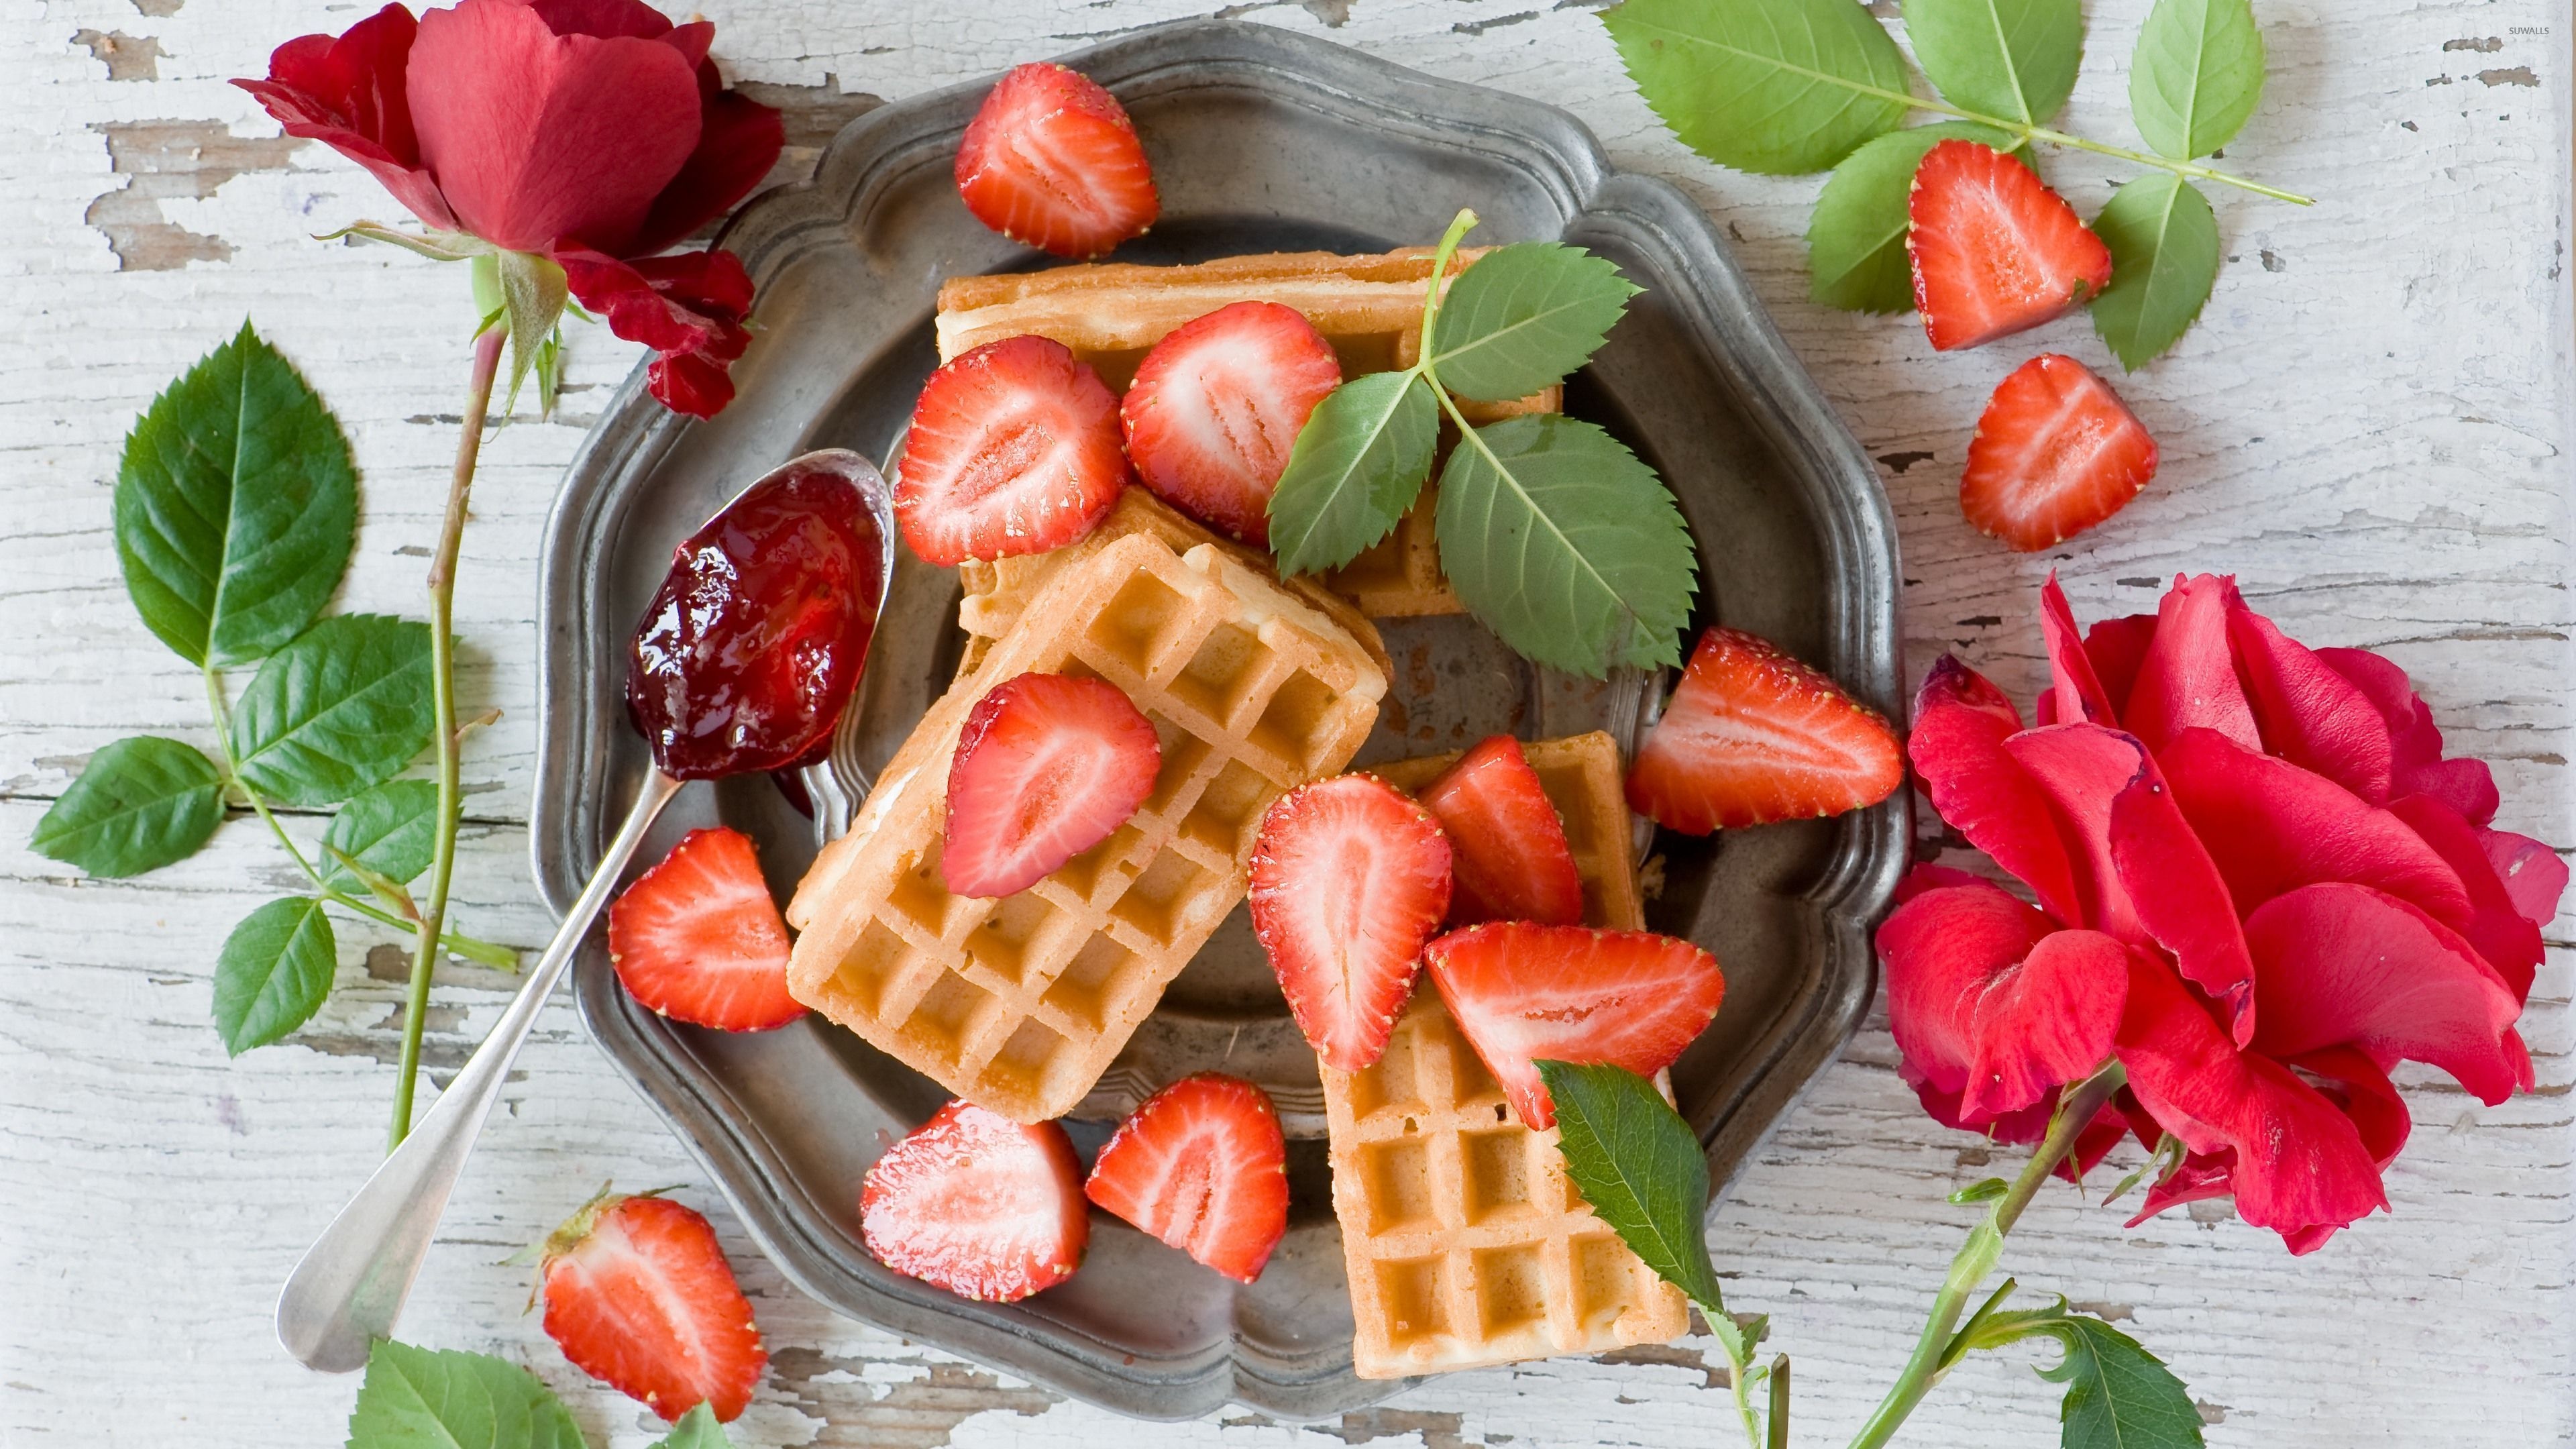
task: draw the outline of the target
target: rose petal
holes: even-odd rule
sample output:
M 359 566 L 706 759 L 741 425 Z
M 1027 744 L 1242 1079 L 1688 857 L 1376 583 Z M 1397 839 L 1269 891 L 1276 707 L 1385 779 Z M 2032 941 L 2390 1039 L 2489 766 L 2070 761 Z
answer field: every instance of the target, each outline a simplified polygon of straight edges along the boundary
M 1992 884 L 1980 883 L 1929 891 L 1900 907 L 1878 931 L 1890 1024 L 1912 1079 L 1961 1096 L 1956 1111 L 1962 1121 L 1985 1121 L 2047 1101 L 2059 1085 L 2087 1075 L 2108 1056 L 2126 986 L 2127 947 L 2107 936 L 2083 930 L 2058 930 L 2048 918 Z
M 700 417 L 714 416 L 734 395 L 727 366 L 746 349 L 750 335 L 743 325 L 752 300 L 752 283 L 736 255 L 721 249 L 625 262 L 592 250 L 574 248 L 555 251 L 554 259 L 565 268 L 571 292 L 585 306 L 604 315 L 617 336 L 655 348 L 660 355 L 648 369 L 648 387 L 672 410 Z
M 2052 718 L 2041 723 L 2088 721 L 2117 727 L 2119 719 L 2078 634 L 2069 603 L 2052 568 L 2042 586 L 2040 611 L 2043 639 L 2052 669 Z
M 2506 981 L 2458 935 L 2406 901 L 2365 886 L 2337 882 L 2306 886 L 2265 903 L 2246 919 L 2246 939 L 2255 959 L 2260 1018 L 2255 1047 L 2274 1056 L 2295 1057 L 2324 1048 L 2351 1044 L 2385 1065 L 2403 1057 L 2441 1067 L 2489 1106 L 2532 1084 L 2530 1058 L 2513 1026 L 2522 1004 Z
M 507 0 L 463 0 L 453 8 L 429 11 L 411 53 L 408 85 L 422 156 L 464 229 L 506 249 L 545 253 L 569 238 L 613 255 L 627 249 L 659 193 L 676 176 L 699 142 L 701 109 L 694 69 L 675 48 L 654 39 L 553 34 L 537 11 Z
M 288 41 L 273 53 L 267 80 L 236 80 L 231 83 L 256 97 L 290 136 L 321 140 L 371 172 L 401 204 L 432 229 L 455 230 L 459 224 L 428 168 L 423 166 L 407 96 L 407 66 L 418 28 L 413 15 L 396 2 L 357 23 L 341 36 L 307 35 Z
M 2155 633 L 2119 718 L 2122 726 L 2156 752 L 2184 728 L 2212 728 L 2252 748 L 2260 749 L 2260 735 L 2236 672 L 2228 637 L 2227 618 L 2235 592 L 2232 579 L 2205 574 L 2179 582 L 2162 598 Z
M 2543 842 L 2509 832 L 2480 829 L 2478 839 L 2519 913 L 2536 925 L 2546 927 L 2557 915 L 2560 900 L 2569 880 L 2569 865 Z
M 1891 897 L 1891 908 L 1902 905 L 1917 896 L 1929 891 L 1951 887 L 1991 884 L 1982 877 L 1969 872 L 1932 863 L 1921 863 L 1913 866 L 1899 882 Z
M 769 174 L 784 146 L 784 127 L 779 111 L 728 89 L 704 99 L 699 142 L 678 173 L 656 199 L 632 247 L 639 253 L 655 252 L 684 239 L 737 204 Z M 702 76 L 712 74 L 712 65 L 702 68 Z
M 1940 817 L 2009 872 L 2030 886 L 2043 908 L 2066 924 L 2086 924 L 2069 849 L 2045 793 L 2004 750 L 2004 742 L 2021 730 L 2019 716 L 2006 696 L 1981 676 L 1947 655 L 1934 663 L 1919 694 L 1907 752 Z
M 2156 615 L 2132 615 L 2102 619 L 2087 628 L 2083 649 L 2114 711 L 2125 709 L 2157 629 Z
M 669 34 L 675 28 L 669 19 L 642 0 L 516 0 L 542 18 L 550 31 L 557 36 L 628 37 L 655 39 Z
M 2450 807 L 2428 796 L 2412 795 L 2390 802 L 2389 809 L 2450 866 L 2464 887 L 2472 914 L 2459 928 L 2464 937 L 2513 989 L 2518 1000 L 2526 1001 L 2544 952 L 2539 925 L 2523 916 L 2479 839 L 2479 834 Z
M 2300 887 L 2322 881 L 2359 882 L 2411 901 L 2455 929 L 2466 928 L 2473 914 L 2467 889 L 2451 866 L 2400 817 L 2366 802 L 2327 777 L 2244 747 L 2210 730 L 2183 730 L 2158 756 L 2181 810 L 2219 868 L 2238 912 L 2250 912 L 2264 902 Z
M 2392 757 L 2391 734 L 2385 718 L 2360 687 L 2239 601 L 2228 615 L 2229 636 L 2266 751 L 2333 780 L 2371 804 L 2385 804 L 2389 798 Z
M 2474 827 L 2491 822 L 2501 800 L 2487 765 L 2473 758 L 2443 760 L 2444 741 L 2428 706 L 2414 693 L 2407 675 L 2396 664 L 2370 651 L 2355 649 L 2315 650 L 2317 657 L 2357 686 L 2381 713 L 2391 731 L 2392 755 L 2391 795 L 2429 794 L 2448 803 Z

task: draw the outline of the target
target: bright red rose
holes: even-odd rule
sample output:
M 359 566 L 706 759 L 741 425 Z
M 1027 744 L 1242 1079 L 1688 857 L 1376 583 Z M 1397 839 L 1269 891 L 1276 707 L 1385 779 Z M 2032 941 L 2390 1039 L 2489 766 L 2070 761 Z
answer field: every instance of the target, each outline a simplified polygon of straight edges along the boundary
M 654 257 L 739 202 L 773 165 L 784 142 L 778 113 L 724 87 L 708 52 L 713 24 L 674 25 L 640 0 L 466 0 L 418 18 L 394 3 L 339 36 L 300 36 L 274 51 L 268 79 L 233 82 L 258 98 L 290 135 L 321 140 L 368 169 L 428 228 L 473 236 L 497 249 L 543 256 L 564 268 L 573 296 L 608 319 L 614 333 L 657 350 L 647 379 L 655 396 L 676 410 L 710 417 L 733 396 L 727 368 L 744 351 L 751 287 L 738 259 L 723 250 Z
M 2053 577 L 2043 589 L 2041 617 L 2053 677 L 2031 728 L 1993 685 L 1948 657 L 1936 663 L 1919 696 L 1909 756 L 1941 817 L 2031 889 L 2036 909 L 1985 881 L 1931 866 L 1916 870 L 1877 939 L 1904 1073 L 1936 1120 L 2018 1142 L 2038 1138 L 2057 1088 L 2116 1056 L 2129 1083 L 2077 1150 L 2079 1169 L 2108 1148 L 2123 1123 L 2151 1147 L 2170 1133 L 2187 1151 L 2180 1168 L 2151 1190 L 2141 1218 L 2183 1202 L 2223 1195 L 2301 1254 L 2386 1202 L 2380 1175 L 2405 1141 L 2410 1120 L 2386 1073 L 2401 1058 L 2438 1066 L 2491 1105 L 2532 1084 L 2531 1060 L 2515 1028 L 2569 871 L 2543 843 L 2490 828 L 2498 794 L 2482 761 L 2444 758 L 2441 736 L 2401 670 L 2367 650 L 2307 650 L 2245 605 L 2230 579 L 2178 579 L 2156 615 L 2103 621 L 2081 636 Z

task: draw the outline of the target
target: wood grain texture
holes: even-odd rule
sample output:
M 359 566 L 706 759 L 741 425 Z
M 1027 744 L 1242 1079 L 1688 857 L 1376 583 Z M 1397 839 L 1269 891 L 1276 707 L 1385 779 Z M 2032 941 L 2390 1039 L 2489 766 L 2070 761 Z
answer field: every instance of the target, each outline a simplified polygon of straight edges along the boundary
M 365 476 L 358 556 L 339 606 L 417 614 L 466 364 L 465 277 L 401 252 L 316 244 L 313 233 L 398 211 L 363 173 L 317 146 L 290 144 L 225 77 L 260 73 L 268 46 L 360 13 L 322 0 L 0 0 L 0 269 L 11 303 L 0 367 L 0 586 L 12 623 L 0 636 L 0 1443 L 238 1447 L 339 1442 L 356 1384 L 302 1372 L 269 1339 L 272 1297 L 294 1258 L 376 1157 L 397 1039 L 400 963 L 379 932 L 343 927 L 339 991 L 294 1042 L 228 1062 L 207 1022 L 211 961 L 230 924 L 294 880 L 256 822 L 231 821 L 199 858 L 132 882 L 89 882 L 25 850 L 28 829 L 92 750 L 137 729 L 205 739 L 197 679 L 134 621 L 115 574 L 107 504 L 121 433 L 159 387 L 248 316 L 316 381 L 347 427 Z M 2175 570 L 2234 570 L 2254 602 L 2308 642 L 2382 647 L 2414 674 L 2455 746 L 2495 760 L 2511 828 L 2571 841 L 2568 787 L 2568 14 L 2550 0 L 2257 0 L 2272 60 L 2267 98 L 2223 164 L 2323 199 L 2309 210 L 2213 191 L 2228 258 L 2203 321 L 2166 360 L 2115 382 L 2165 445 L 2164 473 L 2118 520 L 2046 558 L 2008 557 L 1964 527 L 1953 497 L 1971 421 L 1996 377 L 2037 346 L 2110 366 L 2081 317 L 2004 348 L 1934 357 L 1911 320 L 1830 313 L 1807 302 L 1801 235 L 1818 181 L 1727 174 L 1682 152 L 1633 95 L 1586 0 L 1258 0 L 1226 9 L 1571 109 L 1624 165 L 1673 179 L 1712 212 L 1793 344 L 1881 467 L 1903 531 L 1910 670 L 1954 649 L 2025 700 L 2041 679 L 2032 593 L 2056 566 L 2084 617 L 2145 607 Z M 2005 1268 L 2120 1320 L 2185 1375 L 2219 1446 L 2532 1445 L 2576 1437 L 2565 922 L 2527 1019 L 2542 1090 L 2489 1110 L 2424 1070 L 2402 1074 L 2418 1126 L 2388 1185 L 2395 1207 L 2302 1261 L 2207 1204 L 2124 1233 L 2116 1214 L 2052 1188 L 2013 1238 Z M 565 1393 L 594 1442 L 636 1449 L 658 1433 L 640 1407 L 582 1381 L 523 1313 L 527 1270 L 498 1264 L 610 1178 L 714 1208 L 775 1353 L 775 1370 L 735 1435 L 744 1445 L 1721 1443 L 1731 1431 L 1710 1342 L 1450 1376 L 1342 1423 L 1295 1431 L 1234 1413 L 1181 1425 L 1131 1426 L 830 1315 L 790 1291 L 740 1236 L 680 1146 L 614 1076 L 562 1002 L 547 1012 L 444 1224 L 404 1333 L 522 1360 Z M 1970 1212 L 1941 1198 L 2010 1160 L 1919 1115 L 1875 1022 L 1768 1141 L 1709 1230 L 1737 1308 L 1768 1312 L 1797 1364 L 1799 1443 L 1841 1442 L 1899 1363 Z M 517 419 L 487 444 L 459 598 L 467 706 L 505 712 L 465 753 L 471 814 L 456 907 L 464 929 L 533 949 L 550 927 L 526 875 L 535 553 L 550 494 L 592 411 L 635 358 L 600 329 L 576 330 L 562 416 Z M 1208 12 L 1203 0 L 705 0 L 727 70 L 799 105 L 802 126 L 1153 22 Z M 1964 1366 L 1931 1398 L 1905 1443 L 2055 1443 L 2053 1392 L 2010 1355 Z M 2125 64 L 2146 0 L 2098 0 L 2068 129 L 2126 143 Z M 498 1013 L 502 979 L 462 969 L 436 991 L 432 1066 L 452 1066 Z M 2128 171 L 2060 153 L 2044 169 L 2088 215 Z

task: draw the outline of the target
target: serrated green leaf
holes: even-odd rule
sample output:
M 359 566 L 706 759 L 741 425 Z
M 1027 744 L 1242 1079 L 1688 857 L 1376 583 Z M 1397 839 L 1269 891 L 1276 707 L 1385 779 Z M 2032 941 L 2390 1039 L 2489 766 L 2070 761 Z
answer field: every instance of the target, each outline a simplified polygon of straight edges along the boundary
M 1685 144 L 1718 163 L 1759 173 L 1804 174 L 1827 169 L 1862 143 L 1897 126 L 1912 105 L 1904 59 L 1880 23 L 1856 0 L 1626 0 L 1601 14 L 1626 67 L 1648 104 Z
M 348 799 L 392 777 L 428 743 L 434 729 L 428 626 L 382 615 L 342 615 L 324 619 L 264 663 L 233 714 L 233 753 L 241 779 L 269 797 L 309 807 Z
M 2059 1340 L 2066 1356 L 2058 1366 L 2040 1371 L 2045 1379 L 2067 1385 L 2060 1412 L 2062 1449 L 2203 1449 L 2202 1421 L 2185 1385 L 2158 1358 L 2099 1318 L 2068 1314 L 2032 1329 Z
M 2133 118 L 2142 136 L 2157 153 L 2179 161 L 2199 158 L 2220 149 L 2237 134 L 2259 101 L 2264 80 L 2265 46 L 2248 0 L 2157 0 L 2142 28 L 2131 69 L 2130 96 Z
M 2209 202 L 2197 189 L 2172 173 L 2152 172 L 2123 184 L 2092 224 L 2109 249 L 2114 263 L 2111 282 L 2090 307 L 2096 329 L 2127 370 L 2135 370 L 2170 347 L 2196 320 L 2212 291 L 2221 260 L 2220 236 Z
M 79 776 L 38 822 L 29 843 L 39 854 L 77 866 L 95 877 L 120 877 L 139 874 L 187 857 L 203 845 L 222 818 L 221 777 L 203 753 L 179 741 L 142 735 L 117 741 L 94 753 Z
M 349 448 L 336 421 L 291 365 L 245 324 L 235 338 L 211 352 L 159 396 L 127 437 L 112 505 L 117 549 L 128 592 L 148 629 L 193 664 L 251 662 L 289 641 L 309 624 L 339 584 L 353 544 L 357 484 Z
M 1453 449 L 1441 477 L 1436 524 L 1442 568 L 1464 605 L 1514 650 L 1543 665 L 1596 678 L 1618 665 L 1645 667 L 1676 663 L 1696 584 L 1697 553 L 1670 491 L 1629 449 L 1593 423 L 1556 415 L 1530 415 L 1478 427 Z
M 1923 156 L 1941 140 L 1965 139 L 2010 152 L 2015 143 L 2008 133 L 1972 123 L 1946 122 L 1893 132 L 1866 143 L 1835 167 L 1816 204 L 1808 231 L 1812 298 L 1823 304 L 1856 311 L 1901 312 L 1914 308 L 1910 264 L 1906 248 L 1912 180 Z
M 430 781 L 395 780 L 356 796 L 339 810 L 324 833 L 323 843 L 390 881 L 406 885 L 429 867 L 434 851 L 437 820 L 437 786 Z M 335 866 L 324 870 L 325 883 L 343 889 L 363 883 L 358 877 Z
M 545 1384 L 524 1368 L 484 1354 L 424 1349 L 381 1339 L 374 1344 L 349 1426 L 347 1449 L 584 1449 L 578 1425 Z
M 1521 398 L 1556 384 L 1587 361 L 1639 289 L 1620 275 L 1616 266 L 1581 249 L 1551 242 L 1523 242 L 1500 247 L 1475 260 L 1451 285 L 1436 314 L 1429 369 L 1451 396 L 1498 402 Z
M 1701 1230 L 1710 1190 L 1706 1161 L 1696 1137 L 1647 1079 L 1616 1066 L 1540 1061 L 1535 1064 L 1555 1109 L 1567 1174 L 1590 1207 L 1646 1265 L 1704 1309 L 1714 1332 L 1720 1325 L 1741 1336 L 1741 1331 L 1727 1315 Z
M 730 1449 L 730 1442 L 709 1404 L 701 1400 L 679 1419 L 665 1438 L 657 1442 L 653 1449 Z
M 1438 403 L 1427 382 L 1415 371 L 1368 374 L 1340 385 L 1317 406 L 1294 442 L 1290 460 L 1270 498 L 1270 539 L 1282 575 L 1317 572 L 1341 566 L 1386 536 L 1412 505 L 1429 475 L 1438 434 Z
M 221 948 L 213 984 L 213 1012 L 219 1032 L 231 1056 L 278 1040 L 307 1021 L 327 997 L 336 964 L 335 935 L 318 899 L 294 896 L 265 904 L 236 926 Z
M 2044 124 L 2063 106 L 2074 85 L 2082 54 L 2082 18 L 2077 0 L 1904 0 L 1903 15 L 1916 60 L 1946 99 L 1969 110 L 2027 125 Z

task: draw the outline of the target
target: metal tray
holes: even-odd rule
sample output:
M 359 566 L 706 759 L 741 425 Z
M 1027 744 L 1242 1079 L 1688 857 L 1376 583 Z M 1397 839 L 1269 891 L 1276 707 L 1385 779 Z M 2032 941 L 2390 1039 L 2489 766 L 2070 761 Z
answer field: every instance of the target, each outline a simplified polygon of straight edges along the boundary
M 1681 501 L 1704 565 L 1699 614 L 1771 636 L 1893 716 L 1899 711 L 1896 533 L 1871 465 L 1782 342 L 1704 215 L 1667 183 L 1614 171 L 1581 123 L 1528 99 L 1428 78 L 1330 43 L 1239 22 L 1184 22 L 1064 57 L 1119 95 L 1139 124 L 1163 192 L 1163 221 L 1118 256 L 1157 263 L 1310 247 L 1363 252 L 1431 241 L 1462 204 L 1481 213 L 1480 243 L 1560 237 L 1612 258 L 1645 292 L 1568 394 L 1567 409 L 1609 426 L 1658 469 Z M 1087 1157 L 1125 1104 L 1181 1072 L 1221 1064 L 1273 1087 L 1291 1128 L 1292 1230 L 1259 1284 L 1239 1288 L 1099 1213 L 1088 1263 L 1070 1283 L 1017 1306 L 971 1304 L 883 1269 L 858 1239 L 857 1188 L 869 1163 L 942 1100 L 937 1087 L 818 1019 L 741 1038 L 672 1024 L 632 1005 L 596 940 L 575 969 L 578 1004 L 598 1043 L 678 1131 L 787 1278 L 835 1310 L 1125 1414 L 1178 1419 L 1237 1402 L 1283 1420 L 1319 1419 L 1381 1400 L 1403 1385 L 1357 1380 L 1312 1067 L 1238 910 L 1069 1126 Z M 676 542 L 732 492 L 795 452 L 834 445 L 885 458 L 934 359 L 929 321 L 942 277 L 1045 264 L 972 221 L 949 179 L 954 151 L 983 84 L 887 105 L 844 128 L 809 183 L 756 201 L 725 234 L 759 281 L 760 338 L 738 370 L 740 398 L 712 423 L 682 424 L 628 381 L 576 458 L 548 527 L 541 583 L 540 752 L 531 830 L 536 877 L 557 910 L 576 894 L 648 762 L 620 704 L 625 643 Z M 1674 1066 L 1674 1089 L 1721 1185 L 1861 1021 L 1875 981 L 1866 932 L 1903 866 L 1907 832 L 1903 797 L 1857 816 L 1711 837 L 1640 836 L 1664 861 L 1650 924 L 1714 949 L 1730 983 L 1716 1026 Z M 1631 741 L 1665 681 L 1632 675 L 1596 685 L 1530 669 L 1467 620 L 1390 623 L 1398 680 L 1364 760 L 1452 750 L 1498 729 L 1533 737 L 1601 726 Z M 954 575 L 903 559 L 860 700 L 818 792 L 827 832 L 948 678 L 958 653 Z M 684 830 L 721 819 L 753 834 L 782 900 L 810 860 L 821 833 L 762 778 L 695 788 L 667 813 L 646 861 Z

